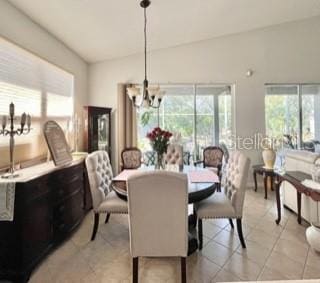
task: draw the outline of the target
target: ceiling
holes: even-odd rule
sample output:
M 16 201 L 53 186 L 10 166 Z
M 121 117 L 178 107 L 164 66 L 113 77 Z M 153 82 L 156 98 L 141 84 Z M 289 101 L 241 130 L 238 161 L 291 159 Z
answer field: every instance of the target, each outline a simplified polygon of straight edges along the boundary
M 149 49 L 153 50 L 170 47 L 220 36 L 232 34 L 320 15 L 320 0 L 203 0 L 152 0 L 152 4 L 148 9 L 148 43 Z M 9 0 L 12 4 L 54 35 L 88 62 L 96 62 L 143 52 L 143 10 L 139 5 L 139 0 Z

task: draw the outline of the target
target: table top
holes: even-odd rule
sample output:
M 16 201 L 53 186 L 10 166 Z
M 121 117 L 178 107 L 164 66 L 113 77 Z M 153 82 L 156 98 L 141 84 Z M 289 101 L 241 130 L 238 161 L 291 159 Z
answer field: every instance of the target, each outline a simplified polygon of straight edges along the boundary
M 275 168 L 266 168 L 264 164 L 257 164 L 259 165 L 254 165 L 252 166 L 253 170 L 258 171 L 271 172 L 275 172 L 278 170 Z
M 189 199 L 189 203 L 193 203 L 198 202 L 207 198 L 212 195 L 215 191 L 217 187 L 217 183 L 191 183 L 189 180 L 188 185 Z M 113 189 L 117 194 L 120 198 L 125 199 L 127 198 L 127 193 L 126 182 L 124 181 L 113 181 L 112 185 Z M 191 166 L 184 166 L 182 173 L 186 174 L 190 171 L 195 170 L 203 171 L 201 170 L 209 170 L 207 169 L 199 168 Z M 146 167 L 139 169 L 142 171 L 150 171 L 154 170 L 154 167 L 150 166 L 151 167 Z
M 299 171 L 288 171 L 281 173 L 277 173 L 278 179 L 280 184 L 282 181 L 286 181 L 290 183 L 301 193 L 303 193 L 310 197 L 315 201 L 320 201 L 320 192 L 311 188 L 307 187 L 302 183 L 304 180 L 308 180 L 312 179 L 312 176 L 303 172 Z

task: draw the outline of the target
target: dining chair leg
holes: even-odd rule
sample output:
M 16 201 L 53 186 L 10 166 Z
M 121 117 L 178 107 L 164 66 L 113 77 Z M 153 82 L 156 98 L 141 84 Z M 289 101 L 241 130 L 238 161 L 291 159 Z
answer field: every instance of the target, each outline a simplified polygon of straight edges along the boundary
M 181 257 L 181 283 L 185 283 L 187 282 L 186 279 L 186 257 Z
M 229 217 L 229 222 L 232 229 L 234 229 L 234 227 L 233 220 L 230 218 Z
M 105 223 L 108 223 L 110 217 L 110 213 L 107 213 L 105 221 Z
M 243 235 L 242 226 L 242 222 L 241 218 L 240 218 L 236 220 L 237 222 L 237 229 L 239 237 L 242 247 L 242 248 L 246 248 L 246 246 Z
M 216 192 L 221 192 L 221 186 L 220 181 L 218 184 L 217 182 Z M 220 179 L 220 178 L 219 177 L 219 179 Z
M 94 216 L 94 223 L 93 230 L 92 234 L 91 241 L 95 241 L 93 240 L 95 239 L 99 224 L 99 213 L 95 213 Z
M 138 264 L 139 260 L 138 262 L 138 257 L 133 257 L 132 265 L 133 269 L 133 278 L 132 282 L 134 283 L 138 283 Z
M 203 244 L 203 230 L 202 219 L 198 219 L 198 236 L 199 246 L 199 250 L 202 250 Z

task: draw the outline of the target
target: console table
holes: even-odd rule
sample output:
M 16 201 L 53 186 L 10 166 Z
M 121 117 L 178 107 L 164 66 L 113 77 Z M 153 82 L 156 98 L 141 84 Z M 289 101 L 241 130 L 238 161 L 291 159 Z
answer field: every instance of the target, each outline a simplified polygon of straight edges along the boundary
M 85 213 L 86 200 L 85 195 L 86 181 L 84 159 L 72 162 L 69 166 L 55 167 L 52 162 L 46 163 L 20 170 L 21 177 L 15 180 L 14 216 L 12 221 L 0 221 L 0 280 L 10 280 L 14 282 L 27 282 L 32 271 L 48 253 L 70 235 L 70 234 L 81 222 Z
M 297 220 L 300 225 L 301 223 L 301 195 L 302 193 L 310 197 L 315 201 L 320 201 L 320 192 L 314 190 L 303 185 L 301 182 L 307 179 L 311 179 L 311 175 L 298 171 L 287 171 L 286 173 L 282 174 L 278 172 L 275 171 L 276 178 L 275 182 L 276 186 L 275 187 L 277 207 L 278 218 L 276 220 L 276 224 L 279 224 L 281 220 L 281 208 L 280 191 L 280 187 L 282 182 L 285 181 L 289 182 L 296 190 L 297 192 L 297 204 L 298 216 Z

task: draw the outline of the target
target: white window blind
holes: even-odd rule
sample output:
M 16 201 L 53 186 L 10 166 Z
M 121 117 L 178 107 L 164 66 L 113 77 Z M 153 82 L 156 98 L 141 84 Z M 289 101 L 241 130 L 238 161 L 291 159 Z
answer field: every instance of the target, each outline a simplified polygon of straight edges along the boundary
M 12 101 L 15 105 L 16 122 L 18 126 L 20 119 L 20 115 L 24 112 L 29 113 L 32 118 L 32 131 L 28 135 L 21 137 L 17 137 L 16 142 L 17 146 L 20 145 L 31 146 L 38 149 L 32 151 L 31 156 L 16 156 L 16 159 L 20 160 L 36 157 L 46 152 L 46 146 L 43 139 L 42 132 L 42 126 L 44 122 L 51 119 L 56 120 L 64 129 L 73 114 L 73 94 L 74 76 L 58 67 L 53 65 L 29 52 L 9 42 L 4 39 L 0 38 L 0 116 L 9 114 L 9 105 Z M 0 153 L 6 149 L 9 142 L 7 137 L 0 136 Z M 0 160 L 0 166 L 3 165 L 3 160 Z

